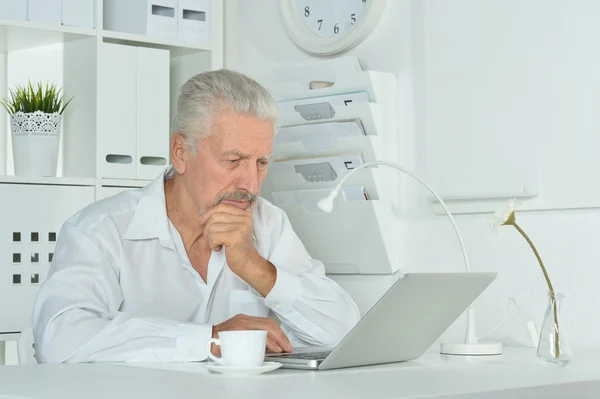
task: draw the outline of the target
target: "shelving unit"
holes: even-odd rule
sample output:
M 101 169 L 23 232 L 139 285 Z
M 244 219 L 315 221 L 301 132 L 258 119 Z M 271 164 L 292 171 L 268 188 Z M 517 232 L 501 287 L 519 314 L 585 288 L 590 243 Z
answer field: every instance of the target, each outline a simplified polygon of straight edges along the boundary
M 111 101 L 111 98 L 99 98 L 102 82 L 98 80 L 98 66 L 102 61 L 102 47 L 106 44 L 116 44 L 140 48 L 166 50 L 169 56 L 169 101 L 168 110 L 164 110 L 164 126 L 170 126 L 179 87 L 191 76 L 202 71 L 217 69 L 223 67 L 223 3 L 219 0 L 211 0 L 210 7 L 211 43 L 192 43 L 115 31 L 103 29 L 103 1 L 97 0 L 96 5 L 96 25 L 100 29 L 92 29 L 0 18 L 0 98 L 8 95 L 8 89 L 31 80 L 52 81 L 63 87 L 66 98 L 75 97 L 64 116 L 57 178 L 50 180 L 55 184 L 67 184 L 68 178 L 94 179 L 96 188 L 102 187 L 104 178 L 114 178 L 113 184 L 118 184 L 121 179 L 136 180 L 126 176 L 102 176 L 102 135 L 99 128 L 103 122 L 98 117 L 102 101 Z M 13 166 L 9 119 L 3 109 L 0 113 L 0 181 L 20 182 L 20 177 L 6 177 L 13 175 Z M 154 138 L 168 144 L 169 130 L 165 130 L 160 137 Z M 137 184 L 126 183 L 123 187 L 143 186 L 148 179 L 147 175 Z M 118 98 L 120 93 L 114 92 L 114 98 Z M 26 178 L 22 181 L 32 181 Z
M 37 177 L 13 176 L 10 119 L 4 109 L 0 109 L 0 196 L 2 200 L 0 232 L 0 341 L 29 325 L 32 305 L 39 286 L 47 274 L 56 236 L 65 220 L 87 205 L 122 191 L 145 186 L 155 178 L 170 161 L 168 155 L 170 127 L 180 86 L 194 74 L 223 67 L 223 0 L 211 0 L 209 18 L 211 29 L 210 42 L 197 44 L 105 30 L 103 20 L 103 0 L 95 0 L 95 29 L 90 29 L 17 20 L 0 19 L 0 98 L 6 97 L 10 88 L 32 81 L 53 81 L 64 90 L 65 98 L 75 97 L 64 114 L 60 145 L 57 177 Z M 106 149 L 116 147 L 108 140 L 117 140 L 117 147 L 126 142 L 134 164 L 127 173 L 106 173 Z M 138 54 L 131 65 L 106 49 L 113 49 L 120 45 L 124 54 Z M 133 122 L 134 129 L 121 129 L 118 135 L 110 134 L 110 128 L 125 122 L 123 114 Z M 133 70 L 132 78 L 118 80 L 121 66 Z M 137 95 L 137 104 L 122 101 L 125 95 Z M 118 120 L 109 107 L 116 103 L 120 108 Z M 123 85 L 114 84 L 115 80 L 123 81 Z M 19 233 L 19 240 L 15 240 L 15 233 Z
M 206 46 L 198 45 L 197 46 L 172 40 L 157 38 L 150 38 L 146 36 L 126 33 L 103 30 L 101 35 L 104 42 L 109 43 L 119 44 L 169 50 L 172 55 L 181 55 L 194 54 L 200 52 L 209 52 L 212 50 Z

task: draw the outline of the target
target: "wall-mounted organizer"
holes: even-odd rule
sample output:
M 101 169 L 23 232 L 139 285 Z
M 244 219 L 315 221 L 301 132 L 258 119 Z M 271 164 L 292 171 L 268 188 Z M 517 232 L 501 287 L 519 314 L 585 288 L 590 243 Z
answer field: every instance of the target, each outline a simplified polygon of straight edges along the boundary
M 58 233 L 63 222 L 87 204 L 128 189 L 144 186 L 157 177 L 170 161 L 168 153 L 170 129 L 179 89 L 184 82 L 196 73 L 223 68 L 223 2 L 219 0 L 199 0 L 185 7 L 204 10 L 205 25 L 210 27 L 210 41 L 200 43 L 179 40 L 176 33 L 172 39 L 108 30 L 103 12 L 109 0 L 62 0 L 62 21 L 48 22 L 27 21 L 27 4 L 37 0 L 0 0 L 0 98 L 7 97 L 9 89 L 35 81 L 52 81 L 62 88 L 65 98 L 74 98 L 65 111 L 62 125 L 57 173 L 57 177 L 34 177 L 14 176 L 14 169 L 10 121 L 5 109 L 0 109 L 0 197 L 4 206 L 0 213 L 0 253 L 6 256 L 0 263 L 0 342 L 4 333 L 19 331 L 30 324 L 31 307 L 38 287 L 44 280 L 47 270 L 47 261 L 52 245 L 48 243 L 37 252 L 23 245 L 21 253 L 13 251 L 10 240 L 12 232 L 21 232 L 23 238 L 33 232 L 39 233 L 40 240 L 49 233 Z M 132 158 L 127 168 L 108 167 L 106 160 L 111 155 L 127 154 Z M 37 261 L 41 267 L 32 271 L 12 262 L 12 252 L 21 254 L 21 262 Z
M 363 163 L 378 160 L 398 162 L 398 147 L 396 125 L 397 90 L 396 77 L 392 74 L 362 70 L 353 56 L 317 63 L 295 65 L 275 72 L 263 82 L 278 101 L 280 112 L 279 127 L 274 143 L 274 160 L 271 164 L 262 191 L 263 195 L 286 212 L 295 230 L 312 256 L 324 262 L 328 273 L 375 274 L 394 273 L 399 267 L 399 256 L 397 242 L 400 225 L 398 214 L 398 174 L 388 168 L 371 168 L 360 170 L 348 179 L 336 200 L 333 212 L 327 215 L 315 206 L 350 170 Z

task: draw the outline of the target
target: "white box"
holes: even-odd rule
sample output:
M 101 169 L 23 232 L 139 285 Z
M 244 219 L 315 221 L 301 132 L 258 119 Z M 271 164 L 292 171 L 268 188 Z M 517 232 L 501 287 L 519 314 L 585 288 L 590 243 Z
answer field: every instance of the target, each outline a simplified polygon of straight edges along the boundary
M 104 43 L 100 45 L 100 55 L 98 59 L 98 129 L 100 157 L 99 166 L 101 177 L 111 178 L 136 179 L 136 104 L 137 100 L 136 85 L 137 63 L 137 47 Z
M 169 39 L 177 39 L 177 0 L 104 0 L 103 12 L 104 22 L 104 29 L 114 31 L 138 34 Z
M 95 0 L 62 0 L 62 25 L 71 26 L 94 29 L 95 25 Z
M 169 159 L 170 75 L 170 54 L 168 50 L 153 49 L 137 47 L 137 100 L 136 104 L 137 122 L 137 142 L 136 149 L 137 179 L 155 179 L 165 168 Z
M 56 24 L 60 25 L 62 18 L 62 0 L 28 0 L 28 5 L 27 9 L 29 21 Z
M 178 19 L 178 40 L 197 44 L 210 42 L 210 0 L 179 0 Z
M 27 20 L 27 0 L 0 0 L 0 18 L 10 19 Z

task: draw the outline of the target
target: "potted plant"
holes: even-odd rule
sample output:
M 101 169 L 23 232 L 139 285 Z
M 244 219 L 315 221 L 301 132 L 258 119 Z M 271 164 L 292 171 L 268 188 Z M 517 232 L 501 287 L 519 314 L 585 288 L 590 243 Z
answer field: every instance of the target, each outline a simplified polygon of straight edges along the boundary
M 30 82 L 25 86 L 18 86 L 10 90 L 10 95 L 0 101 L 10 115 L 11 121 L 12 144 L 15 170 L 15 175 L 44 176 L 56 176 L 56 173 L 62 116 L 65 109 L 72 99 L 65 102 L 61 90 L 53 83 L 44 84 L 40 82 L 34 84 Z

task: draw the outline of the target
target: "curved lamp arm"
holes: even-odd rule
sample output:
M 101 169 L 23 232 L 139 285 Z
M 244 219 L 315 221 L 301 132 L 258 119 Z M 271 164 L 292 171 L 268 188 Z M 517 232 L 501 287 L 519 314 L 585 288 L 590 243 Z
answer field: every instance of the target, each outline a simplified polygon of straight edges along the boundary
M 407 174 L 416 180 L 428 189 L 440 203 L 450 220 L 460 244 L 461 249 L 464 260 L 466 270 L 468 273 L 470 269 L 468 259 L 463 241 L 452 215 L 442 199 L 433 189 L 433 188 L 410 171 L 397 164 L 384 161 L 375 161 L 362 164 L 352 170 L 341 179 L 341 180 L 328 196 L 319 201 L 317 205 L 322 211 L 329 213 L 333 210 L 333 201 L 337 196 L 343 184 L 353 173 L 362 168 L 370 167 L 379 165 L 388 166 L 396 169 Z

